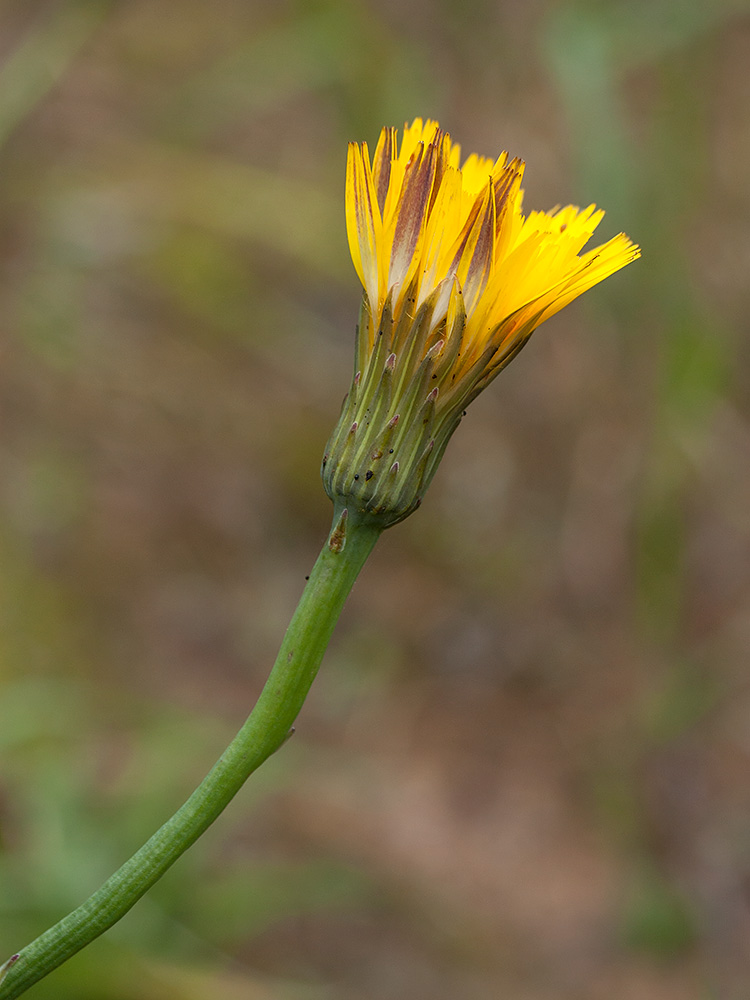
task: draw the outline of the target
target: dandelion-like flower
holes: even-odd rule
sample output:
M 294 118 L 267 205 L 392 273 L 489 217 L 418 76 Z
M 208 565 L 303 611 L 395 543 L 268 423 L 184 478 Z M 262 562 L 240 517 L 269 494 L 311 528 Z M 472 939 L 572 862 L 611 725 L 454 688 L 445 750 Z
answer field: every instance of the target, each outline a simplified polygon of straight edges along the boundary
M 587 252 L 581 252 L 604 215 L 592 205 L 584 209 L 573 206 L 522 215 L 524 162 L 503 152 L 496 161 L 472 154 L 460 165 L 460 148 L 435 121 L 416 119 L 405 131 L 399 148 L 395 128 L 383 128 L 371 163 L 367 143 L 349 145 L 346 185 L 346 221 L 351 255 L 364 290 L 358 329 L 354 380 L 323 460 L 323 481 L 333 502 L 389 527 L 417 508 L 465 408 L 519 352 L 536 328 L 579 295 L 639 256 L 639 250 L 624 233 Z

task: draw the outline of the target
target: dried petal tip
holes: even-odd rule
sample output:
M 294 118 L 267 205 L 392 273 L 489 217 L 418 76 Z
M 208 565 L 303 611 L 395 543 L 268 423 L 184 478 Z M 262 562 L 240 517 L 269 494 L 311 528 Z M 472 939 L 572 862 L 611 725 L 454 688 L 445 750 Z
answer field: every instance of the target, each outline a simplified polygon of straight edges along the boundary
M 330 442 L 324 481 L 329 497 L 389 526 L 411 513 L 425 490 L 466 407 L 520 351 L 536 328 L 579 295 L 640 256 L 640 250 L 624 233 L 591 250 L 585 249 L 604 213 L 594 207 L 571 206 L 522 214 L 524 162 L 503 153 L 494 160 L 472 154 L 461 164 L 459 148 L 435 121 L 418 119 L 405 127 L 400 147 L 395 129 L 384 128 L 371 161 L 366 143 L 349 145 L 346 182 L 346 220 L 351 256 L 364 290 L 357 345 L 354 388 Z M 405 487 L 387 487 L 387 477 L 367 478 L 366 456 L 376 453 L 385 439 Z M 429 410 L 422 406 L 429 385 Z M 424 457 L 429 439 L 436 444 Z

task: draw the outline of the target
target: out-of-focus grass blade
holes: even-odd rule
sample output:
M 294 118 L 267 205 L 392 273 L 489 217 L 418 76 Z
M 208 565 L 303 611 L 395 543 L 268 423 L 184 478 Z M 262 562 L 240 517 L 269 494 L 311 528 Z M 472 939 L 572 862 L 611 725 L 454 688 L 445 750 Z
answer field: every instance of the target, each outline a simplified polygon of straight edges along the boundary
M 110 9 L 110 0 L 85 0 L 85 2 L 65 3 L 53 8 L 49 17 L 41 19 L 0 68 L 0 147 L 16 127 L 28 116 L 51 89 L 63 76 L 81 48 Z
M 151 221 L 178 221 L 243 240 L 249 239 L 290 257 L 317 272 L 333 278 L 348 273 L 342 200 L 329 194 L 324 188 L 302 178 L 282 175 L 208 154 L 199 155 L 166 145 L 139 143 L 119 145 L 107 151 L 98 175 L 103 197 L 125 207 L 126 214 Z
M 730 19 L 747 13 L 750 6 L 749 0 L 715 0 L 711 3 L 685 3 L 681 0 L 639 0 L 631 3 L 592 5 L 572 4 L 555 8 L 548 26 L 555 31 L 566 25 L 569 32 L 584 27 L 599 34 L 605 42 L 614 64 L 618 70 L 627 72 L 638 66 L 648 65 L 670 53 L 692 43 L 699 37 L 723 24 Z

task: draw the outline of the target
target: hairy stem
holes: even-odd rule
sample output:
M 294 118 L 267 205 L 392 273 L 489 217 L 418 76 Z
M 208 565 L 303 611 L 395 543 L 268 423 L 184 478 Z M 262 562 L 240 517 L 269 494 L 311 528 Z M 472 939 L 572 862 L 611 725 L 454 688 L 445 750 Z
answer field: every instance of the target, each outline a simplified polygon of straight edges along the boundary
M 347 596 L 357 576 L 379 536 L 380 528 L 347 516 L 347 510 L 335 514 L 334 526 L 310 575 L 309 580 L 283 640 L 277 660 L 250 716 L 201 784 L 178 811 L 86 901 L 18 953 L 0 976 L 0 1000 L 14 999 L 103 933 L 124 915 L 217 818 L 253 772 L 284 743 L 305 700 Z

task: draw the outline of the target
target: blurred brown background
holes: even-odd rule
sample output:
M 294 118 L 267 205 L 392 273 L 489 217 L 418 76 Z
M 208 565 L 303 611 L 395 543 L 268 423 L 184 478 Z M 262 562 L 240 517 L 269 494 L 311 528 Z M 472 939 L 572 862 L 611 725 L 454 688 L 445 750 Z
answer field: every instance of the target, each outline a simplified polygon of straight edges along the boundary
M 222 820 L 117 929 L 32 992 L 49 1000 L 746 1000 L 750 993 L 750 347 L 747 292 L 750 261 L 750 4 L 741 0 L 271 2 L 267 0 L 60 2 L 3 0 L 0 20 L 0 952 L 11 953 L 84 898 L 183 800 L 251 708 L 331 517 L 317 468 L 350 376 L 359 287 L 346 248 L 343 202 L 345 143 L 422 114 L 436 117 L 465 148 L 493 156 L 503 147 L 527 159 L 526 207 L 596 201 L 608 210 L 601 238 L 626 229 L 645 256 L 543 327 L 519 360 L 471 408 L 418 515 L 386 534 L 358 583 L 292 742 L 253 778 Z

